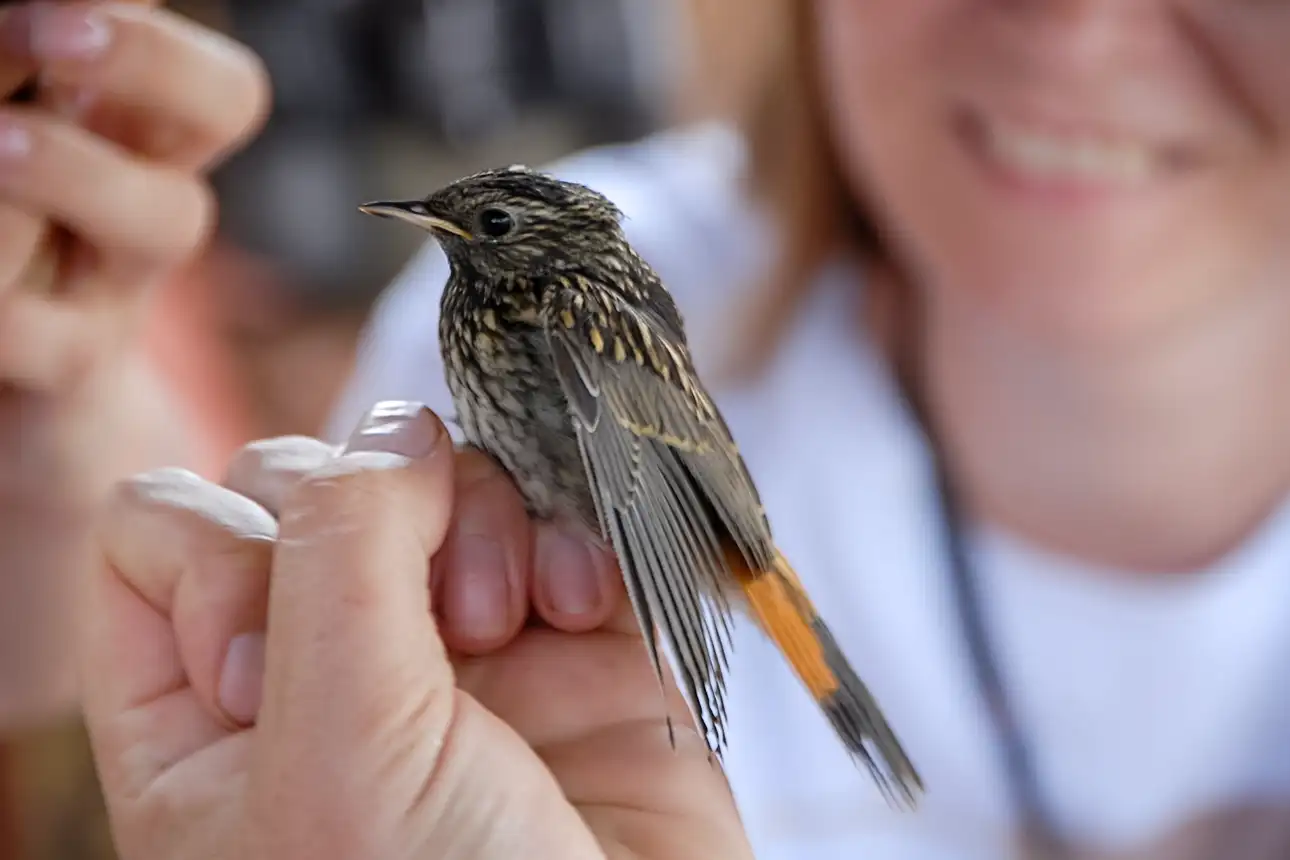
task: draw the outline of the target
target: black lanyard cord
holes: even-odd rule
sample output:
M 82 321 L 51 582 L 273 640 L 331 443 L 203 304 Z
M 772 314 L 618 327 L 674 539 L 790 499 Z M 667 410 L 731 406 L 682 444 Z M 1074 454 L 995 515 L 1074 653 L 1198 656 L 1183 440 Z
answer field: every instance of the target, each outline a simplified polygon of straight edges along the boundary
M 945 462 L 944 447 L 940 443 L 917 381 L 921 378 L 915 337 L 904 342 L 907 351 L 896 358 L 896 382 L 909 412 L 924 434 L 932 461 L 938 516 L 945 549 L 950 587 L 960 633 L 967 650 L 973 677 L 1000 749 L 1007 784 L 1022 827 L 1025 845 L 1036 859 L 1061 860 L 1070 856 L 1043 794 L 1028 739 L 1018 719 L 1002 677 L 996 647 L 991 640 L 980 590 L 980 579 L 966 544 L 962 506 Z M 906 333 L 920 331 L 919 326 L 905 326 Z
M 980 591 L 980 579 L 969 555 L 964 535 L 960 509 L 937 446 L 932 444 L 939 515 L 946 552 L 951 589 L 960 632 L 966 646 L 976 686 L 982 698 L 1002 756 L 1007 781 L 1029 845 L 1043 858 L 1063 858 L 1067 853 L 1041 789 L 1031 749 L 1003 682 L 996 649 L 991 641 Z

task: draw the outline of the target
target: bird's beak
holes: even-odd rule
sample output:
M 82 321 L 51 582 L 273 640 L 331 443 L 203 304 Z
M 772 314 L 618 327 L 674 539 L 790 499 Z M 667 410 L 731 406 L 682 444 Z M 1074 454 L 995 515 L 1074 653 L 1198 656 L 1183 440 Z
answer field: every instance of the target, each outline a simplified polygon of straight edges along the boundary
M 415 200 L 407 201 L 377 201 L 364 204 L 359 207 L 360 211 L 370 215 L 398 219 L 412 224 L 433 233 L 438 232 L 451 234 L 468 241 L 472 239 L 471 234 L 459 226 L 442 218 L 428 214 L 422 202 Z

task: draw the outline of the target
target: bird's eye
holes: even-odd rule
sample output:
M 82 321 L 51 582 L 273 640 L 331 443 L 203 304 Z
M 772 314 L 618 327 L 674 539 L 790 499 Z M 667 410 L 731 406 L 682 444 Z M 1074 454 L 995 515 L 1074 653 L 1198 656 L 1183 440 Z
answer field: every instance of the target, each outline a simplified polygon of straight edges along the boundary
M 508 212 L 497 208 L 488 208 L 479 213 L 478 219 L 480 231 L 487 236 L 494 238 L 499 238 L 511 232 L 514 227 L 514 219 Z

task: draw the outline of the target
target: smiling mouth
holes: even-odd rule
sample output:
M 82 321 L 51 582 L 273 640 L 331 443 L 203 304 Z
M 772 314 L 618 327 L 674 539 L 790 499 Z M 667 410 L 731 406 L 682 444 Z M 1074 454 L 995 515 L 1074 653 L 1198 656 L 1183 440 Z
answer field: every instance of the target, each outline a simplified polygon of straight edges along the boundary
M 957 130 L 969 147 L 998 175 L 1029 187 L 1094 192 L 1132 191 L 1148 185 L 1189 165 L 1189 159 L 1178 149 L 1128 137 L 1071 128 L 1048 126 L 965 111 L 957 117 Z

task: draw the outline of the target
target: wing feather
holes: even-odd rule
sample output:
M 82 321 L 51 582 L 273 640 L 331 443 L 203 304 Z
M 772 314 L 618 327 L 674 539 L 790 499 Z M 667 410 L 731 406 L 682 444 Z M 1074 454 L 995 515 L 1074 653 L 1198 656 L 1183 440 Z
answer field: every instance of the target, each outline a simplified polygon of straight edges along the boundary
M 601 528 L 617 554 L 637 618 L 644 631 L 659 631 L 672 660 L 686 702 L 711 751 L 720 754 L 726 743 L 726 676 L 732 635 L 731 608 L 726 589 L 732 578 L 721 546 L 727 534 L 751 560 L 765 554 L 770 536 L 753 490 L 724 422 L 694 377 L 683 345 L 657 321 L 601 293 L 603 304 L 595 315 L 587 311 L 588 289 L 555 291 L 546 310 L 546 330 L 556 359 L 554 364 L 567 398 Z M 661 682 L 663 675 L 654 635 L 646 635 L 651 663 Z

